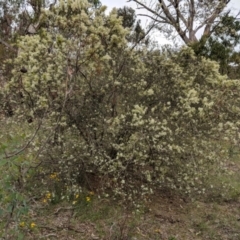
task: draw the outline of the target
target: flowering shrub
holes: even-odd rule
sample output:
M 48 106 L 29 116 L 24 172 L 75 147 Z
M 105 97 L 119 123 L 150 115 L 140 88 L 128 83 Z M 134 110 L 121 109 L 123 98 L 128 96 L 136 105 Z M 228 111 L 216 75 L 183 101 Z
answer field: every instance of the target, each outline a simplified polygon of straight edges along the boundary
M 11 81 L 5 86 L 4 93 L 11 98 L 15 120 L 20 123 L 32 119 L 31 126 L 35 129 L 28 153 L 35 156 L 33 164 L 41 166 L 49 180 L 57 179 L 63 186 L 79 185 L 107 193 L 111 192 L 129 199 L 144 194 L 151 194 L 154 190 L 167 187 L 180 190 L 184 193 L 204 193 L 204 184 L 210 174 L 218 172 L 216 167 L 221 167 L 227 155 L 222 142 L 234 141 L 239 125 L 239 82 L 227 79 L 219 74 L 217 64 L 203 58 L 197 58 L 191 49 L 186 48 L 169 58 L 160 52 L 142 48 L 135 50 L 129 47 L 125 37 L 128 31 L 123 28 L 115 10 L 106 16 L 105 7 L 95 10 L 91 9 L 86 1 L 72 0 L 65 3 L 61 1 L 54 9 L 43 12 L 41 27 L 38 34 L 21 38 L 19 42 L 20 53 L 14 62 L 15 67 Z M 28 70 L 24 73 L 19 71 L 23 66 Z

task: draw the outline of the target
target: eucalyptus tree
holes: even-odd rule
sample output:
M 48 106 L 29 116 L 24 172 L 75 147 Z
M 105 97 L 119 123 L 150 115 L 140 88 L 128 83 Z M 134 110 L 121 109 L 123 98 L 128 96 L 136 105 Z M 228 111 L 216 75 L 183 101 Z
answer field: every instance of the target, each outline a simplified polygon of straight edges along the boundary
M 213 28 L 215 22 L 225 10 L 227 5 L 231 1 L 229 0 L 165 0 L 148 1 L 140 0 L 131 0 L 131 2 L 135 2 L 139 9 L 143 9 L 147 11 L 147 14 L 138 14 L 152 19 L 157 29 L 163 32 L 165 32 L 167 37 L 171 36 L 172 33 L 176 33 L 182 40 L 186 45 L 199 41 L 200 38 L 196 36 L 202 31 L 201 35 L 205 37 L 209 37 L 214 29 Z
M 233 78 L 237 78 L 240 76 L 235 74 L 234 73 L 238 67 L 239 63 L 237 59 L 239 49 L 240 39 L 240 22 L 237 17 L 231 15 L 228 13 L 221 17 L 220 21 L 214 25 L 214 31 L 208 39 L 203 38 L 198 42 L 191 45 L 197 55 L 205 56 L 205 57 L 209 58 L 218 62 L 220 66 L 219 70 L 221 74 L 227 74 Z
M 239 43 L 239 23 L 238 18 L 230 14 L 230 10 L 227 10 L 227 7 L 230 2 L 230 0 L 162 0 L 148 2 L 143 0 L 131 0 L 136 3 L 139 9 L 144 9 L 148 13 L 138 15 L 146 16 L 152 20 L 152 24 L 169 38 L 173 39 L 174 35 L 180 37 L 185 45 L 192 47 L 197 55 L 207 57 L 218 62 L 220 66 L 219 70 L 221 74 L 227 74 L 233 78 L 233 72 L 237 72 L 236 64 L 232 67 L 233 62 L 237 55 L 237 46 Z

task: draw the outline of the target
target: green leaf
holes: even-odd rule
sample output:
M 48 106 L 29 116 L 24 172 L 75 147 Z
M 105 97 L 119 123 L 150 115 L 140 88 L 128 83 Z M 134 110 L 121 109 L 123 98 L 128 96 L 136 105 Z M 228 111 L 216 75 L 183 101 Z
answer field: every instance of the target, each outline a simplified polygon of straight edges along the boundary
M 8 161 L 7 159 L 4 159 L 0 160 L 0 167 L 5 165 Z
M 19 232 L 18 234 L 18 238 L 16 239 L 20 240 L 23 240 L 25 238 L 23 233 Z

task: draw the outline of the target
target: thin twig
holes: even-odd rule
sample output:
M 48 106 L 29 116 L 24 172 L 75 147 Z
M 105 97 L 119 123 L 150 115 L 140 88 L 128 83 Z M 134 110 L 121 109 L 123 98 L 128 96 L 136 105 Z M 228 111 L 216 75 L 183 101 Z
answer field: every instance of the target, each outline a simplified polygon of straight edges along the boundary
M 20 154 L 21 153 L 26 150 L 29 146 L 30 144 L 36 136 L 42 124 L 42 121 L 41 121 L 32 137 L 31 138 L 24 147 L 16 152 L 11 154 L 10 155 L 6 153 L 6 150 L 5 153 L 5 158 L 3 159 L 8 159 Z
M 45 238 L 43 239 L 50 237 L 58 237 L 58 235 L 54 233 L 51 233 L 40 237 L 40 239 Z
M 4 45 L 12 51 L 16 53 L 19 51 L 12 46 L 6 42 L 4 40 L 0 39 L 0 43 Z

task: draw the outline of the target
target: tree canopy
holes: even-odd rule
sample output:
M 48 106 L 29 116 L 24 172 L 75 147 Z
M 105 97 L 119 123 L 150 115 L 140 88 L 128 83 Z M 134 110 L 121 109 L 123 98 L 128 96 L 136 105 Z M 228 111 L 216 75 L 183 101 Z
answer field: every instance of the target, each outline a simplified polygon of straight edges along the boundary
M 228 13 L 221 17 L 220 21 L 214 25 L 214 30 L 209 38 L 203 38 L 197 43 L 191 45 L 197 55 L 204 56 L 218 62 L 220 65 L 220 73 L 229 75 L 232 78 L 239 78 L 239 74 L 234 74 L 234 72 L 239 66 L 238 58 L 237 57 L 239 54 L 240 32 L 240 23 L 238 19 L 234 16 Z
M 198 41 L 197 33 L 203 28 L 202 36 L 209 37 L 213 30 L 214 22 L 220 17 L 230 0 L 214 0 L 210 1 L 206 0 L 183 0 L 185 1 L 177 0 L 162 0 L 154 1 L 154 3 L 148 3 L 148 1 L 134 0 L 130 0 L 136 3 L 138 7 L 144 9 L 149 13 L 140 15 L 146 16 L 153 20 L 153 23 L 157 28 L 166 33 L 166 35 L 170 35 L 172 33 L 173 29 L 183 41 L 187 45 Z

